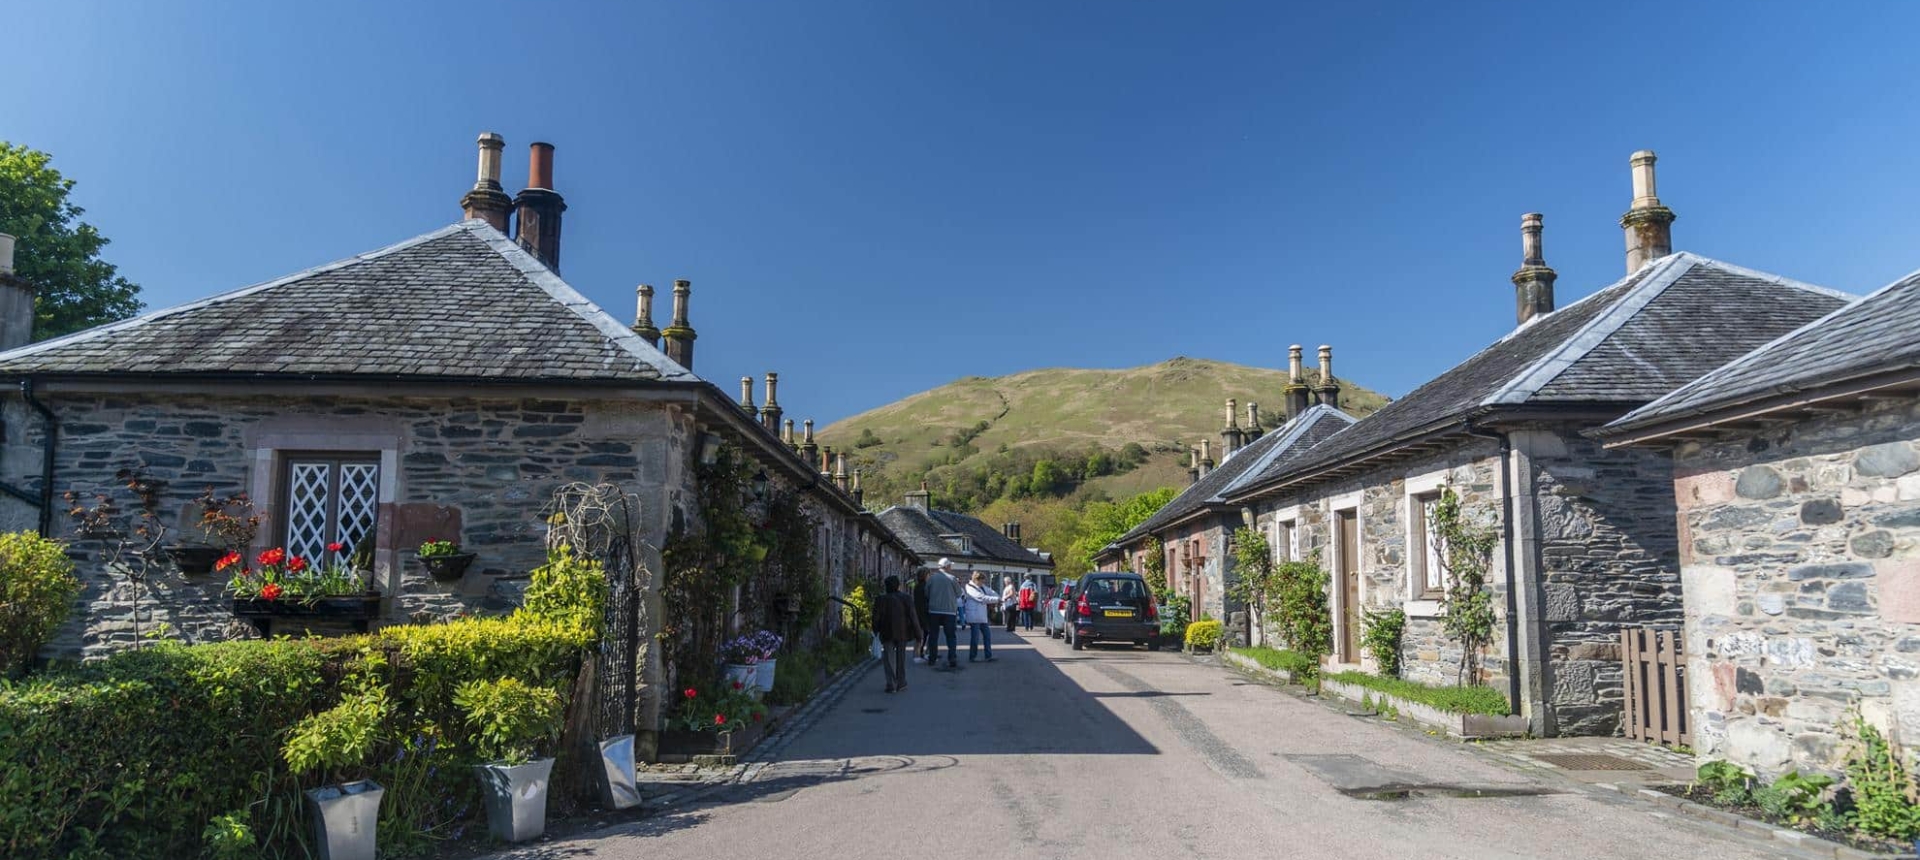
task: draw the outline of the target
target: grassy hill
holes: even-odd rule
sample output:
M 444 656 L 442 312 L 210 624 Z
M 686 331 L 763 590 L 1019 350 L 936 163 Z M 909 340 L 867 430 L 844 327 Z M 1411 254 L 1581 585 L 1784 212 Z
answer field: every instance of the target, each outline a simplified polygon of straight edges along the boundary
M 1262 423 L 1270 430 L 1279 422 L 1286 372 L 1182 357 L 1149 366 L 1118 370 L 1044 369 L 992 378 L 971 376 L 837 422 L 818 433 L 821 443 L 849 453 L 850 461 L 862 470 L 870 506 L 885 507 L 925 478 L 940 506 L 971 512 L 997 501 L 1056 498 L 1076 503 L 1094 499 L 1120 499 L 1151 488 L 1186 483 L 1186 450 L 1206 437 L 1218 448 L 1227 397 L 1239 400 L 1242 421 L 1247 400 L 1262 405 Z M 1355 414 L 1368 414 L 1386 403 L 1384 396 L 1342 380 L 1342 406 Z

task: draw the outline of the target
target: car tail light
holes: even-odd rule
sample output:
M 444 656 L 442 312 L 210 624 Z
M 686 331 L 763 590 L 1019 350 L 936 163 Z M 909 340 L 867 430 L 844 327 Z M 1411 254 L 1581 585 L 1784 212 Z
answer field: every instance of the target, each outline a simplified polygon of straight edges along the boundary
M 1091 606 L 1085 594 L 1080 597 L 1077 607 L 1077 614 L 1082 617 L 1089 617 L 1092 615 Z
M 1144 616 L 1146 621 L 1157 621 L 1157 608 L 1153 600 L 1150 597 L 1145 603 L 1145 611 Z

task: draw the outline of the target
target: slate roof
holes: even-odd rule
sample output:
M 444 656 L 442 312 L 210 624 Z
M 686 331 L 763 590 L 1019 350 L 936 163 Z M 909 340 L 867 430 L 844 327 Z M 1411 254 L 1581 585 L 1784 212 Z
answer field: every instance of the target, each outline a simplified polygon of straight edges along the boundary
M 941 557 L 1015 564 L 1037 567 L 1052 567 L 1053 563 L 1019 545 L 979 519 L 959 513 L 935 509 L 927 510 L 906 506 L 892 506 L 878 514 L 879 520 L 924 561 L 929 563 Z M 973 553 L 960 553 L 940 537 L 944 534 L 961 534 L 971 538 Z
M 1521 407 L 1601 407 L 1627 409 L 1662 395 L 1757 346 L 1835 310 L 1852 296 L 1683 252 L 1664 257 L 1588 297 L 1532 321 L 1314 449 L 1308 456 L 1272 464 L 1242 481 L 1229 498 L 1243 498 L 1261 488 L 1299 474 L 1394 448 L 1399 441 L 1480 413 Z
M 1916 272 L 1828 315 L 1777 338 L 1603 427 L 1603 435 L 1617 436 L 1634 429 L 1714 411 L 1770 396 L 1814 389 L 1884 371 L 1920 367 L 1920 272 Z
M 1145 520 L 1113 541 L 1113 546 L 1123 546 L 1184 519 L 1210 505 L 1219 505 L 1240 485 L 1242 478 L 1262 473 L 1268 467 L 1300 458 L 1312 447 L 1354 424 L 1355 418 L 1335 407 L 1316 405 L 1240 449 Z
M 177 375 L 333 377 L 367 376 L 554 382 L 698 381 L 693 376 L 572 288 L 515 243 L 482 221 L 472 219 L 381 249 L 213 297 L 0 353 L 0 375 Z

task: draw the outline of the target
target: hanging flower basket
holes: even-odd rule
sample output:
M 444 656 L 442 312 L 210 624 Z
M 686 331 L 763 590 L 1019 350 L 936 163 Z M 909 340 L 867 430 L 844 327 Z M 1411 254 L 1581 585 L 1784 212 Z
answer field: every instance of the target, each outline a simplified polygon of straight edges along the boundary
M 478 556 L 474 553 L 460 553 L 458 554 L 420 558 L 421 562 L 436 582 L 448 582 L 461 579 L 471 564 Z
M 194 575 L 205 575 L 212 572 L 215 565 L 227 552 L 224 548 L 199 545 L 173 545 L 162 548 L 165 554 L 183 574 Z

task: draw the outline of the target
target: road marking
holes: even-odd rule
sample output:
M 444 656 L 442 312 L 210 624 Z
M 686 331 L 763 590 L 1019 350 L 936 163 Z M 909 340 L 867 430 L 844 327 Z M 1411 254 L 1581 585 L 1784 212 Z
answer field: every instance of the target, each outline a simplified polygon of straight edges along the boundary
M 1166 721 L 1180 739 L 1201 756 L 1211 768 L 1225 776 L 1237 779 L 1261 779 L 1265 776 L 1254 763 L 1212 732 L 1200 719 L 1173 698 L 1165 696 L 1145 696 L 1145 702 Z M 1131 692 L 1142 693 L 1161 692 L 1142 680 L 1107 664 L 1094 663 L 1094 668 Z

